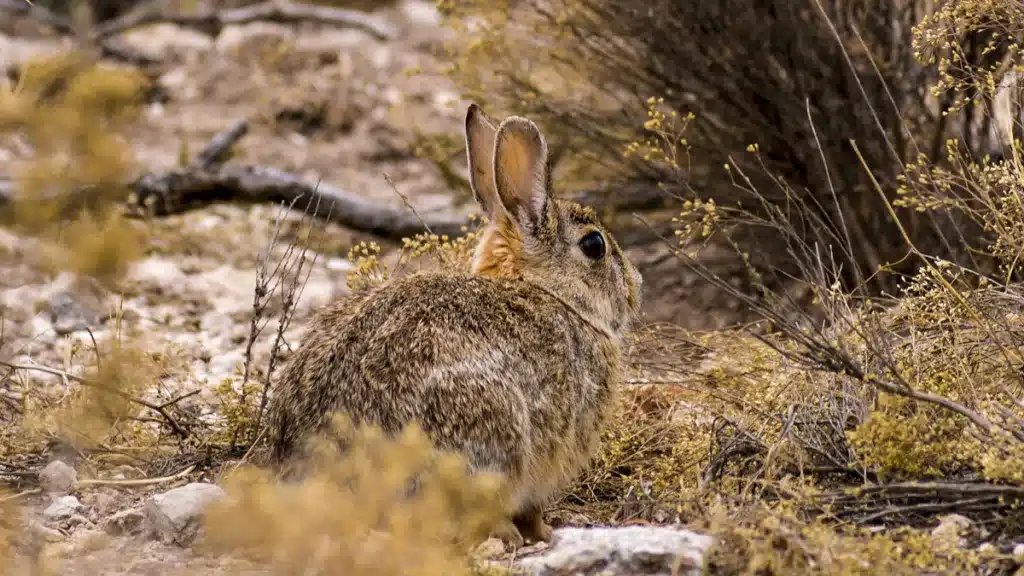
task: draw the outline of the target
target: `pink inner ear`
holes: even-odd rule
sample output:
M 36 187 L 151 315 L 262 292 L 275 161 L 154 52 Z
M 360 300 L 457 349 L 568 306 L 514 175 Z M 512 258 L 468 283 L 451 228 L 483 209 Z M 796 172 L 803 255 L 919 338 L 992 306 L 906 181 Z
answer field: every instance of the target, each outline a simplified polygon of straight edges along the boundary
M 496 167 L 495 171 L 497 190 L 507 208 L 518 216 L 518 211 L 525 211 L 528 218 L 535 221 L 540 218 L 546 199 L 545 150 L 543 141 L 535 131 L 520 126 L 516 126 L 502 131 L 496 144 Z

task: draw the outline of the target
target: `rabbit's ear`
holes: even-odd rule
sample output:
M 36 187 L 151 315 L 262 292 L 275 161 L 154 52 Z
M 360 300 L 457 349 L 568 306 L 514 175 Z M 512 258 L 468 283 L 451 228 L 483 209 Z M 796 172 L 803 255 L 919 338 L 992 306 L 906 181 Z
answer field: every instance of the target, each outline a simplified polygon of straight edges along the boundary
M 493 210 L 500 204 L 495 190 L 494 171 L 494 163 L 493 159 L 497 129 L 490 119 L 476 103 L 471 103 L 468 108 L 465 121 L 465 134 L 470 180 L 471 187 L 474 197 L 489 218 L 493 220 Z
M 548 169 L 547 145 L 537 126 L 530 120 L 519 117 L 509 117 L 499 127 L 495 144 L 494 174 L 497 194 L 507 211 L 522 226 L 528 226 L 526 230 L 535 230 L 545 219 L 548 208 L 550 185 Z

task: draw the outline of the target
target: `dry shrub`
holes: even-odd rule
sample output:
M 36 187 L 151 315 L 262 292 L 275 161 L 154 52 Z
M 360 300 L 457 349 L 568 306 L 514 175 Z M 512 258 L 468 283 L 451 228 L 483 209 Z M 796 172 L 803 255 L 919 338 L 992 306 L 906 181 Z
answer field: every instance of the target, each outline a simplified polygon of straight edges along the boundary
M 259 468 L 241 468 L 227 475 L 223 483 L 229 496 L 207 512 L 205 544 L 210 551 L 235 553 L 267 565 L 282 574 L 470 574 L 472 569 L 465 554 L 469 547 L 481 541 L 501 515 L 499 476 L 480 472 L 469 476 L 465 460 L 454 453 L 438 453 L 418 426 L 409 426 L 398 437 L 390 438 L 372 426 L 353 428 L 343 416 L 337 417 L 331 439 L 313 439 L 311 473 L 300 482 L 281 482 Z M 336 440 L 345 443 L 340 451 Z
M 831 238 L 808 239 L 802 227 L 821 218 L 788 178 L 776 178 L 765 190 L 753 173 L 773 174 L 778 146 L 748 145 L 744 159 L 731 158 L 728 166 L 734 185 L 762 203 L 758 212 L 711 197 L 685 202 L 676 220 L 674 256 L 772 323 L 755 335 L 758 344 L 745 351 L 725 343 L 721 361 L 706 371 L 702 406 L 729 420 L 730 440 L 737 454 L 760 454 L 764 461 L 755 477 L 768 477 L 810 465 L 875 479 L 943 477 L 972 470 L 978 473 L 998 431 L 1023 440 L 1022 397 L 1017 375 L 1021 364 L 1020 286 L 1014 282 L 1024 244 L 1020 223 L 1021 142 L 1012 143 L 1000 158 L 969 156 L 962 141 L 947 145 L 947 157 L 939 163 L 920 156 L 886 181 L 859 142 L 855 162 L 878 201 L 874 212 L 888 220 L 919 272 L 895 286 L 895 297 L 871 300 L 845 289 L 842 280 L 856 251 L 851 221 Z M 917 28 L 915 49 L 922 60 L 937 58 L 937 93 L 960 90 L 950 101 L 978 99 L 978 109 L 989 109 L 1014 65 L 1020 67 L 1020 48 L 1012 40 L 1024 34 L 1020 5 L 993 0 L 939 11 Z M 750 269 L 750 283 L 757 296 L 744 296 L 737 287 L 700 264 L 699 251 L 714 241 L 733 246 L 745 263 L 757 256 L 744 248 L 742 228 L 751 224 L 774 232 L 826 321 L 815 320 L 793 296 L 773 290 L 755 268 Z M 668 98 L 650 98 L 644 127 L 653 137 L 630 146 L 627 154 L 676 172 L 684 172 L 682 159 L 692 157 L 697 146 L 684 132 L 700 123 L 665 104 Z M 982 238 L 961 238 L 962 248 L 989 257 L 994 265 L 973 268 L 948 261 L 943 251 L 930 252 L 896 210 L 897 204 L 920 214 L 952 215 L 986 233 Z M 967 56 L 970 50 L 948 46 L 953 38 L 1001 37 L 982 52 L 1012 57 L 992 57 L 1004 76 L 996 76 L 991 66 L 980 70 Z M 738 403 L 744 410 L 738 414 L 727 402 Z M 831 180 L 820 184 L 825 191 L 836 184 Z
M 143 77 L 137 72 L 104 66 L 83 53 L 71 52 L 29 61 L 21 68 L 17 86 L 0 89 L 0 136 L 21 144 L 12 148 L 22 153 L 11 165 L 15 196 L 7 218 L 15 230 L 38 238 L 46 243 L 38 256 L 43 265 L 55 270 L 70 270 L 90 276 L 109 284 L 118 278 L 127 264 L 141 255 L 141 231 L 123 219 L 115 209 L 115 203 L 125 198 L 133 165 L 123 135 L 138 115 L 140 96 L 145 85 Z
M 674 198 L 714 200 L 718 206 L 739 206 L 759 217 L 741 222 L 736 239 L 772 285 L 799 271 L 798 258 L 762 220 L 774 209 L 788 210 L 793 232 L 806 244 L 833 245 L 843 287 L 892 288 L 900 273 L 912 272 L 920 263 L 906 258 L 903 234 L 890 218 L 885 201 L 894 199 L 904 163 L 923 154 L 938 163 L 946 137 L 957 136 L 975 157 L 1007 151 L 991 131 L 991 109 L 983 104 L 947 111 L 957 100 L 944 91 L 933 94 L 928 90 L 949 73 L 917 59 L 925 50 L 912 42 L 911 31 L 932 9 L 932 39 L 943 25 L 960 44 L 956 65 L 972 68 L 1011 70 L 1020 30 L 1007 30 L 997 38 L 992 20 L 1004 21 L 1019 11 L 1016 0 L 988 0 L 941 3 L 911 0 L 733 2 L 668 0 L 640 4 L 627 0 L 485 2 L 476 0 L 439 0 L 457 33 L 449 48 L 451 74 L 467 95 L 496 109 L 525 114 L 542 124 L 555 149 L 568 149 L 563 173 L 568 181 L 599 186 L 610 209 L 645 211 L 660 225 L 661 208 Z M 984 261 L 958 241 L 977 237 L 982 231 L 953 212 L 904 214 L 903 228 L 919 247 L 937 256 L 972 266 Z M 686 133 L 687 149 L 678 166 L 622 154 L 623 150 L 659 138 L 644 116 L 652 96 L 681 116 L 694 115 Z M 743 154 L 750 145 L 759 147 L 760 155 Z M 634 221 L 621 226 L 645 229 Z
M 380 257 L 380 245 L 375 242 L 361 242 L 350 249 L 346 258 L 355 264 L 356 268 L 348 275 L 347 282 L 350 289 L 355 292 L 367 289 L 397 277 L 428 267 L 455 272 L 468 273 L 470 269 L 471 257 L 487 219 L 473 215 L 469 218 L 471 223 L 478 223 L 479 227 L 470 232 L 470 223 L 463 227 L 463 235 L 457 238 L 450 238 L 446 235 L 437 235 L 429 232 L 418 234 L 411 238 L 404 238 L 401 246 L 393 256 L 394 262 L 389 264 Z
M 697 487 L 701 461 L 705 458 L 710 439 L 706 429 L 702 428 L 696 420 L 703 416 L 699 411 L 680 409 L 680 399 L 688 397 L 677 388 L 672 386 L 641 385 L 620 391 L 611 420 L 602 432 L 600 448 L 590 467 L 565 490 L 560 500 L 560 505 L 578 509 L 590 516 L 625 521 L 638 519 L 649 520 L 654 517 L 674 514 L 677 502 Z
M 26 398 L 19 432 L 3 441 L 2 450 L 8 456 L 34 450 L 40 442 L 55 441 L 67 442 L 80 450 L 91 450 L 102 446 L 125 445 L 137 447 L 158 445 L 170 432 L 168 423 L 159 413 L 143 404 L 152 396 L 159 378 L 170 371 L 171 357 L 153 352 L 150 343 L 141 333 L 124 331 L 118 326 L 109 340 L 102 340 L 85 352 L 88 358 L 81 370 L 58 371 L 54 374 L 64 385 L 55 387 L 40 386 L 35 374 L 25 373 L 26 388 L 22 393 Z M 169 414 L 175 411 L 175 406 L 168 406 Z M 160 405 L 162 400 L 154 400 L 151 404 Z

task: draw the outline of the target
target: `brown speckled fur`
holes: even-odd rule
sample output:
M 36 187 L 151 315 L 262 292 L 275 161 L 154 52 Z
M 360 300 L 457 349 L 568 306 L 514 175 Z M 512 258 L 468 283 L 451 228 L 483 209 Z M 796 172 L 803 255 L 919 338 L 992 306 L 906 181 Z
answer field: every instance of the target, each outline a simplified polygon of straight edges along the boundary
M 332 412 L 340 410 L 358 422 L 370 422 L 393 434 L 410 422 L 417 421 L 439 447 L 463 452 L 474 469 L 504 472 L 510 483 L 510 523 L 516 527 L 499 535 L 514 545 L 550 537 L 551 530 L 540 514 L 550 495 L 570 481 L 592 457 L 621 371 L 621 340 L 637 315 L 641 298 L 641 277 L 589 208 L 553 198 L 546 166 L 546 145 L 533 123 L 514 116 L 497 127 L 474 105 L 467 112 L 467 140 L 474 191 L 490 222 L 478 246 L 470 276 L 435 271 L 417 273 L 337 301 L 325 307 L 309 325 L 301 346 L 280 373 L 270 409 L 270 443 L 273 461 L 280 464 L 299 454 L 302 440 L 327 426 Z M 595 229 L 605 235 L 606 256 L 590 261 L 579 249 L 579 239 Z

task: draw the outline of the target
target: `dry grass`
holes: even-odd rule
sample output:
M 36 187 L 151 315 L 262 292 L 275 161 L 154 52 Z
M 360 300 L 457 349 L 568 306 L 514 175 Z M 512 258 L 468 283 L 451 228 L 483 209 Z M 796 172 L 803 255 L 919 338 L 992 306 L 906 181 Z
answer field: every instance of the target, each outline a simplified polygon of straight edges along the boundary
M 282 574 L 470 574 L 473 568 L 464 555 L 470 547 L 485 538 L 493 523 L 501 518 L 499 477 L 466 474 L 466 463 L 456 454 L 437 454 L 426 436 L 413 425 L 394 440 L 367 426 L 354 431 L 341 417 L 335 431 L 347 442 L 345 453 L 339 452 L 335 443 L 323 440 L 315 446 L 314 471 L 300 483 L 282 483 L 260 468 L 243 468 L 232 472 L 223 480 L 230 497 L 210 510 L 206 522 L 209 551 L 240 553 Z M 407 490 L 415 483 L 415 493 L 410 495 Z

